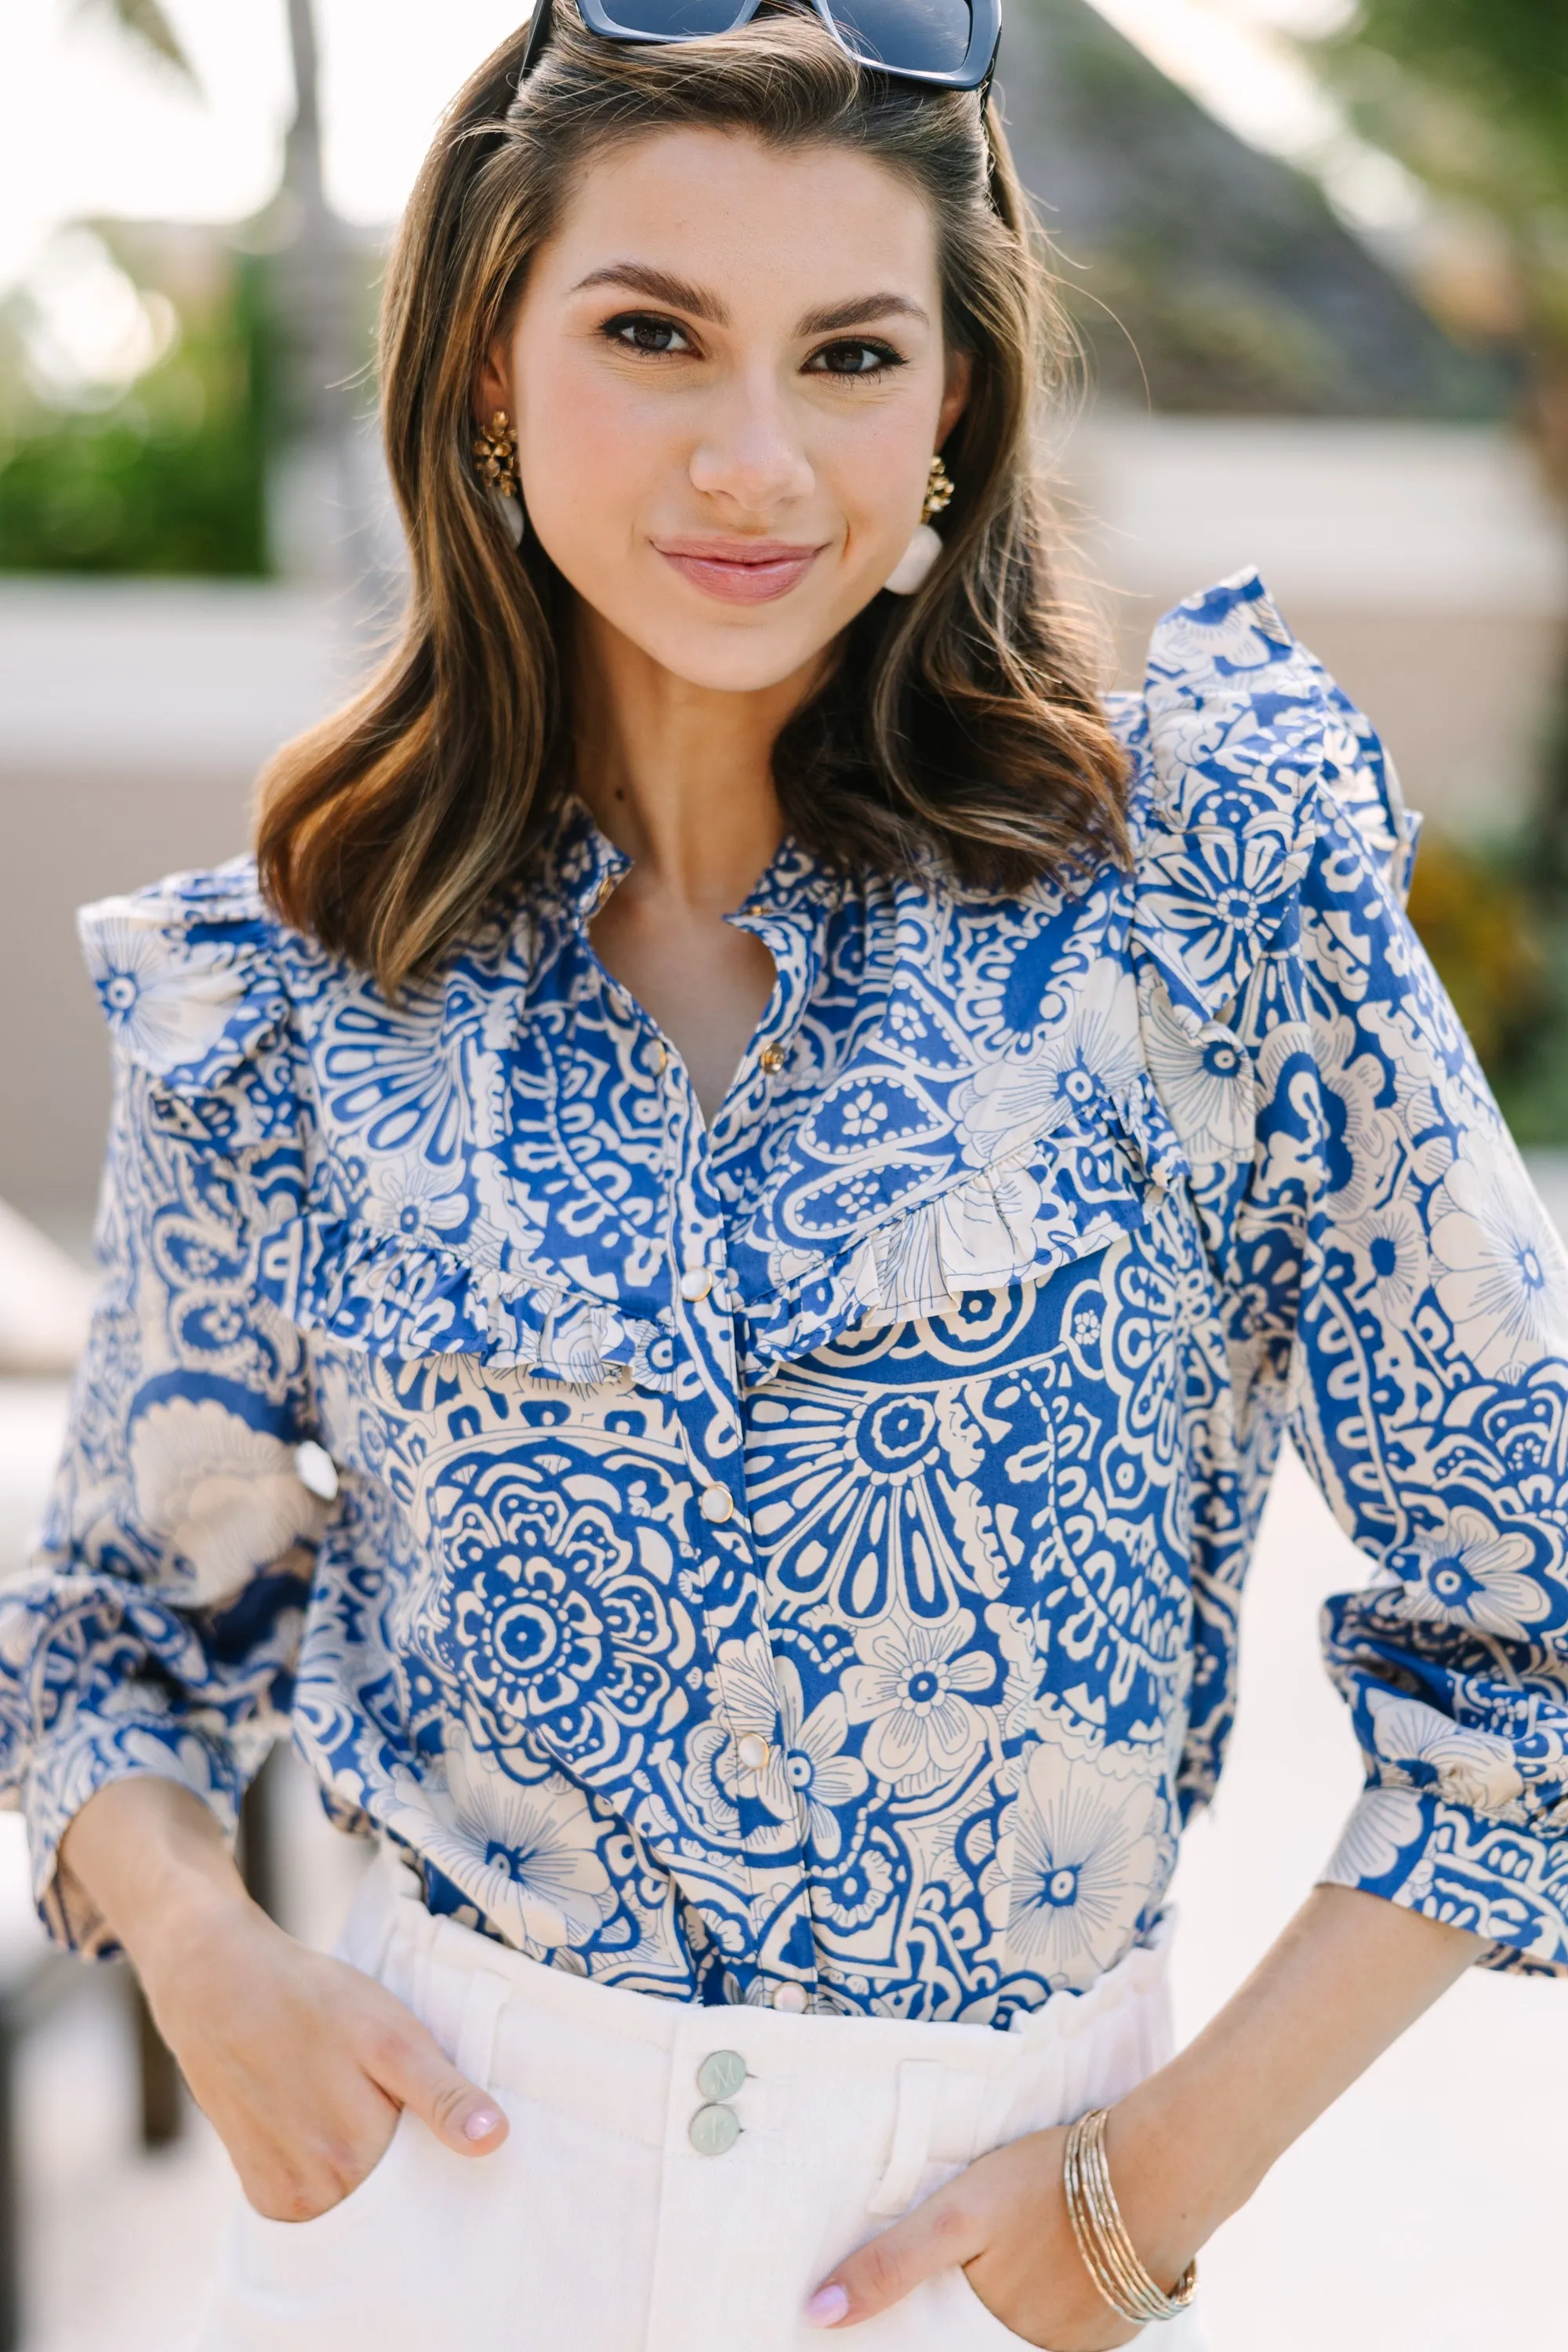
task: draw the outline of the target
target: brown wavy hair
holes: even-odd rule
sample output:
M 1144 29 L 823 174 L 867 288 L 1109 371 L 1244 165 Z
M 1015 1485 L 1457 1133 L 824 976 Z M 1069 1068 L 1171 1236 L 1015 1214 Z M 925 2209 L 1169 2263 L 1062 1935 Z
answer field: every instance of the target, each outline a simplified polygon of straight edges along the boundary
M 542 60 L 520 88 L 526 27 L 504 43 L 468 81 L 446 115 L 414 192 L 389 269 L 380 342 L 384 445 L 409 545 L 411 588 L 398 643 L 367 687 L 342 709 L 283 749 L 261 778 L 258 848 L 264 889 L 283 918 L 374 972 L 386 992 L 437 965 L 505 899 L 527 891 L 531 865 L 571 783 L 570 591 L 531 533 L 515 551 L 473 467 L 477 372 L 518 303 L 528 267 L 591 160 L 607 148 L 669 127 L 710 127 L 785 147 L 848 144 L 914 185 L 936 222 L 947 341 L 972 355 L 972 393 L 942 453 L 957 491 L 943 520 L 943 556 L 914 598 L 879 594 L 848 628 L 821 687 L 784 729 L 774 749 L 774 777 L 787 824 L 800 842 L 840 867 L 904 875 L 938 866 L 965 889 L 1008 894 L 1042 875 L 1126 855 L 1123 761 L 1100 709 L 1089 660 L 1052 586 L 1033 436 L 1040 393 L 1061 381 L 1069 345 L 1001 126 L 973 93 L 928 92 L 861 72 L 808 11 L 760 15 L 742 32 L 673 48 L 609 45 L 561 9 Z

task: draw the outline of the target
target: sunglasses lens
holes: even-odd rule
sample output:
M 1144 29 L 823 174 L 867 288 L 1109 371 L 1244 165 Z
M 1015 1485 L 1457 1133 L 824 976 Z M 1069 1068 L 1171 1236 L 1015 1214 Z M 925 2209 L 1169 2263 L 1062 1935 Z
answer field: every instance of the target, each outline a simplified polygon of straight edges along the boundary
M 830 0 L 832 14 L 843 38 L 860 61 L 897 73 L 935 73 L 954 71 L 963 64 L 971 40 L 971 13 L 968 0 Z
M 736 0 L 613 0 L 607 12 L 621 33 L 650 39 L 690 39 L 722 34 L 733 28 L 741 10 Z

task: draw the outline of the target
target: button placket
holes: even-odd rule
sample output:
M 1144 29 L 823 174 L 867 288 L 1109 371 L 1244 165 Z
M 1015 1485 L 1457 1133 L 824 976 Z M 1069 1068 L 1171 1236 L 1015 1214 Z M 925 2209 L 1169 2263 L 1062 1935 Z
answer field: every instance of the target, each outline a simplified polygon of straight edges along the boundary
M 709 1139 L 687 1072 L 673 1059 L 663 1084 L 669 1185 L 665 1232 L 672 1325 L 687 1377 L 677 1381 L 672 1397 L 700 1520 L 722 1535 L 727 1591 L 721 1617 L 708 1615 L 706 1632 L 715 1722 L 729 1728 L 742 1827 L 742 1865 L 755 1899 L 763 1891 L 760 1868 L 773 1877 L 783 1865 L 794 1880 L 791 1901 L 805 1901 L 805 1857 L 800 1848 L 763 1864 L 752 1840 L 778 1825 L 763 1784 L 775 1765 L 776 1750 L 757 1720 L 754 1685 L 736 1684 L 727 1652 L 745 1648 L 749 1626 L 769 1641 L 762 1580 L 746 1510 L 740 1366 L 724 1206 L 711 1172 Z M 709 2096 L 686 2122 L 690 2147 L 705 2157 L 720 2157 L 734 2147 L 742 2126 L 728 2099 Z M 749 1593 L 741 1598 L 733 1573 L 738 1567 Z M 767 1893 L 767 1910 L 773 1910 L 781 1890 Z

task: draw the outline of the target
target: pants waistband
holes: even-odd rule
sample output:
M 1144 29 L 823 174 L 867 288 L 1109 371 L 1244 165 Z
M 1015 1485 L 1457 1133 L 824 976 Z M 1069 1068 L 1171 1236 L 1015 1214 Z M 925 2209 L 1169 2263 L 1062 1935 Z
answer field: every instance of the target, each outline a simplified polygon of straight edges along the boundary
M 697 2080 L 716 2053 L 732 2053 L 745 2068 L 735 2101 L 744 2128 L 811 2162 L 816 2131 L 829 2131 L 837 2155 L 881 2164 L 912 2110 L 921 2114 L 923 2160 L 963 2163 L 1051 2113 L 1063 2119 L 1100 2100 L 1110 2081 L 1138 2081 L 1169 2054 L 1168 1921 L 1083 1993 L 1059 1992 L 1003 2032 L 984 2026 L 782 2012 L 745 2005 L 700 2006 L 598 1984 L 534 1961 L 425 1908 L 418 1878 L 386 1848 L 361 1890 L 340 1951 L 414 2009 L 465 2073 L 499 2094 L 533 2100 L 654 2147 L 684 2137 L 704 2095 Z

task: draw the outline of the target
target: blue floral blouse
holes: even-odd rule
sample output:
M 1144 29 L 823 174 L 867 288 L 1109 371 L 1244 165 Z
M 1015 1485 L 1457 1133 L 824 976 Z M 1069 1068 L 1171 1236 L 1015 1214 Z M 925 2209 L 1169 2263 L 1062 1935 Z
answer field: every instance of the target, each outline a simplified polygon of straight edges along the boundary
M 1284 1432 L 1365 1557 L 1366 1584 L 1327 1606 L 1325 1648 L 1366 1760 L 1366 1790 L 1324 1874 L 1475 1931 L 1494 1964 L 1568 1967 L 1568 1268 L 1401 907 L 1414 836 L 1377 740 L 1245 575 L 1179 607 L 1155 632 L 1144 694 L 1114 704 L 1135 765 L 1135 863 L 998 902 L 930 884 L 836 878 L 787 843 L 740 914 L 777 967 L 773 999 L 711 1129 L 661 1033 L 597 961 L 584 928 L 626 865 L 576 808 L 531 900 L 402 1001 L 270 917 L 242 862 L 89 909 L 83 926 L 121 1073 L 100 1234 L 108 1271 L 37 1577 L 3 1595 L 0 1675 L 7 1775 L 29 1812 L 45 1916 L 89 1948 L 104 1935 L 54 1862 L 60 1832 L 96 1786 L 127 1773 L 174 1777 L 232 1821 L 246 1778 L 287 1718 L 336 1821 L 393 1841 L 420 1869 L 430 1906 L 592 1979 L 675 1997 L 992 2022 L 1097 1978 L 1160 1914 L 1184 1814 L 1213 1790 L 1232 1716 L 1241 1582 Z

